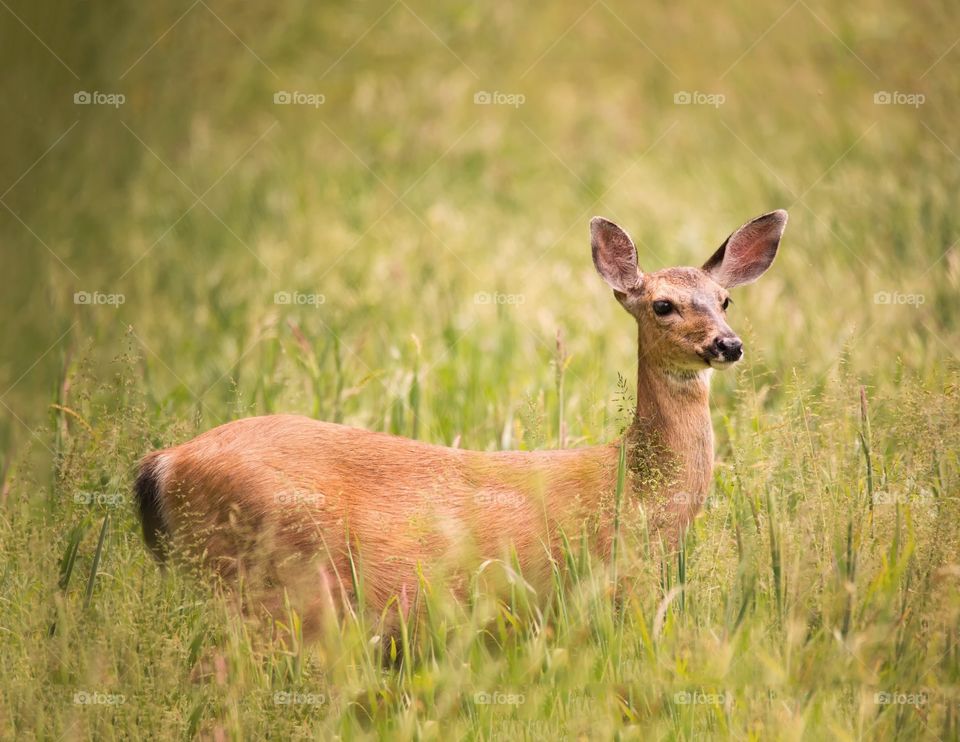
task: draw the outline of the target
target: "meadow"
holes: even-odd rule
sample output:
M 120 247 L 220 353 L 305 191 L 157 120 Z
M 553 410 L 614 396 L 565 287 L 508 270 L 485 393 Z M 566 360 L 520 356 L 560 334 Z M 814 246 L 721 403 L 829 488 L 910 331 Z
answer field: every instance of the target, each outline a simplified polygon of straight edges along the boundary
M 0 247 L 7 284 L 0 294 L 0 737 L 11 739 L 934 739 L 960 737 L 960 218 L 956 206 L 960 183 L 960 6 L 943 0 L 763 3 L 430 4 L 412 0 L 254 5 L 220 0 L 115 6 L 1 2 Z M 626 544 L 615 565 L 571 558 L 551 595 L 532 595 L 519 575 L 508 600 L 481 593 L 463 604 L 424 584 L 425 619 L 405 628 L 399 645 L 380 636 L 376 616 L 350 614 L 320 640 L 306 644 L 242 618 L 210 586 L 176 570 L 161 573 L 143 545 L 131 492 L 134 465 L 141 455 L 244 415 L 289 412 L 481 451 L 575 447 L 616 439 L 630 416 L 637 331 L 592 266 L 587 222 L 598 213 L 631 231 L 644 269 L 701 264 L 738 224 L 777 207 L 791 214 L 778 259 L 759 283 L 735 291 L 729 322 L 745 341 L 746 359 L 714 377 L 712 399 L 717 461 L 714 489 L 677 556 L 666 557 L 642 534 Z

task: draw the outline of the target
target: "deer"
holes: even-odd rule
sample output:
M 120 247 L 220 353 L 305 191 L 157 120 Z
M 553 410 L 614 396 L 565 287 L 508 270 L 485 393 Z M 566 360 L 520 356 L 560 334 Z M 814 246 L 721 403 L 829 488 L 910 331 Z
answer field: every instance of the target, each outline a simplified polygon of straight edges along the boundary
M 511 556 L 529 584 L 547 585 L 566 536 L 586 535 L 596 555 L 609 560 L 614 536 L 618 484 L 625 511 L 637 504 L 650 531 L 674 546 L 705 500 L 713 480 L 714 440 L 709 401 L 711 375 L 743 359 L 743 342 L 726 322 L 731 289 L 756 281 L 774 262 L 787 221 L 787 211 L 777 210 L 756 217 L 732 233 L 701 267 L 673 267 L 643 273 L 634 241 L 619 225 L 599 216 L 590 221 L 591 254 L 596 270 L 637 326 L 636 407 L 620 438 L 608 443 L 572 449 L 486 452 L 454 448 L 290 414 L 249 417 L 222 424 L 182 444 L 149 453 L 139 463 L 134 488 L 146 546 L 159 562 L 190 562 L 227 585 L 259 574 L 270 596 L 260 604 L 269 613 L 279 610 L 280 594 L 295 595 L 305 628 L 356 606 L 380 613 L 393 604 L 408 613 L 422 574 L 449 564 L 461 580 L 481 563 Z

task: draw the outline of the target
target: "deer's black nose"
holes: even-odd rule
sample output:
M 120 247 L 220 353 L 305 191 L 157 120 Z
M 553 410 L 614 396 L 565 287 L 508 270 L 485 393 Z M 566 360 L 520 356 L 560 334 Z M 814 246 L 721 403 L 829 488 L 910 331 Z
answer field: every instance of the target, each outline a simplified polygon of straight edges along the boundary
M 735 337 L 720 337 L 716 339 L 715 346 L 718 353 L 724 360 L 731 361 L 737 361 L 743 356 L 743 345 L 741 339 Z

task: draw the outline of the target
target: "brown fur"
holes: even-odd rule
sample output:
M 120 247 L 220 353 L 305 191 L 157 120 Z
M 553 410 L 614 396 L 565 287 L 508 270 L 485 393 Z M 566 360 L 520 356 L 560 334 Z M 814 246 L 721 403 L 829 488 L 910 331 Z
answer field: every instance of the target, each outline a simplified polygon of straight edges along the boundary
M 593 548 L 603 556 L 609 554 L 619 442 L 575 450 L 488 453 L 448 448 L 289 414 L 241 419 L 218 427 L 183 444 L 147 455 L 141 463 L 137 487 L 147 541 L 162 558 L 165 544 L 178 559 L 213 571 L 230 584 L 239 580 L 264 587 L 268 611 L 279 612 L 284 588 L 309 626 L 355 605 L 354 570 L 362 584 L 367 607 L 380 613 L 394 598 L 407 613 L 424 577 L 447 573 L 459 593 L 481 560 L 517 558 L 525 579 L 538 589 L 547 585 L 564 536 L 573 541 L 586 531 Z M 592 225 L 594 263 L 639 327 L 637 412 L 626 436 L 629 459 L 627 512 L 642 504 L 654 533 L 662 533 L 671 543 L 696 513 L 710 486 L 713 462 L 713 438 L 709 408 L 710 365 L 727 365 L 709 355 L 716 337 L 735 337 L 725 322 L 721 306 L 728 292 L 702 268 L 675 268 L 642 275 L 630 237 L 612 223 L 595 219 Z M 769 230 L 758 228 L 754 220 L 729 238 L 722 249 L 737 257 L 736 270 L 751 262 L 736 250 L 738 236 L 745 228 L 769 242 Z M 664 318 L 653 312 L 653 302 L 669 300 L 677 310 Z M 768 267 L 773 258 L 752 239 L 749 246 Z

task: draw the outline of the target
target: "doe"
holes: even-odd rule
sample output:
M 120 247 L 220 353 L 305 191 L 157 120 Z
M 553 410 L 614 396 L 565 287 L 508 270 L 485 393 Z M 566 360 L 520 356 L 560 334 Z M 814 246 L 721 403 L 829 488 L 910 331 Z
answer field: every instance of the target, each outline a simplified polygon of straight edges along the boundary
M 381 613 L 394 599 L 406 610 L 419 586 L 420 574 L 451 564 L 462 579 L 483 560 L 511 557 L 531 584 L 543 585 L 562 556 L 562 544 L 586 533 L 592 549 L 606 559 L 612 547 L 621 446 L 626 452 L 625 509 L 641 507 L 648 528 L 671 544 L 696 514 L 711 485 L 714 454 L 708 392 L 712 370 L 727 368 L 742 358 L 743 344 L 727 323 L 728 290 L 755 280 L 773 264 L 788 215 L 779 209 L 748 222 L 730 235 L 701 268 L 675 267 L 644 274 L 639 267 L 635 245 L 624 229 L 598 216 L 590 221 L 592 256 L 597 271 L 638 326 L 636 413 L 622 440 L 574 450 L 482 452 L 450 448 L 293 415 L 272 415 L 237 420 L 212 429 L 185 443 L 146 455 L 140 463 L 135 487 L 146 544 L 160 561 L 171 555 L 191 560 L 225 580 L 261 578 L 275 597 L 261 603 L 271 612 L 283 607 L 281 595 L 295 596 L 305 627 L 358 601 L 357 584 L 362 584 L 364 607 Z

